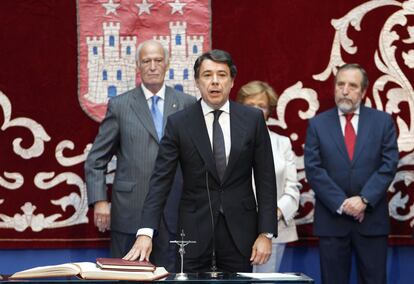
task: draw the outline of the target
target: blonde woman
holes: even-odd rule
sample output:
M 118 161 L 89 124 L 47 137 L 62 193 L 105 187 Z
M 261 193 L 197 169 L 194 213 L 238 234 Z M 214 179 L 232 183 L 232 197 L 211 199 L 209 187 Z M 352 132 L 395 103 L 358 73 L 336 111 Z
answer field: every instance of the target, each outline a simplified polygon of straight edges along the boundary
M 278 207 L 275 213 L 278 217 L 278 237 L 272 239 L 272 254 L 268 262 L 262 265 L 254 265 L 253 272 L 277 272 L 279 269 L 286 243 L 297 240 L 298 238 L 294 218 L 299 206 L 299 201 L 301 184 L 298 182 L 294 156 L 289 138 L 277 134 L 269 130 L 272 147 L 275 171 L 276 175 Z M 266 121 L 269 119 L 272 109 L 274 109 L 277 103 L 277 95 L 270 85 L 261 81 L 253 81 L 241 87 L 238 93 L 237 100 L 242 103 L 262 110 Z

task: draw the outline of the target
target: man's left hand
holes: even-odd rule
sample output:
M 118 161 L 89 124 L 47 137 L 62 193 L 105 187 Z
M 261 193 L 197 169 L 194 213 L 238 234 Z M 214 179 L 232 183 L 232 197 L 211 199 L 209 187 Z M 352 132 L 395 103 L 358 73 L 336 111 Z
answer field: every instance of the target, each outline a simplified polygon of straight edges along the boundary
M 343 210 L 345 213 L 354 217 L 361 216 L 361 212 L 362 214 L 365 210 L 367 206 L 362 200 L 360 196 L 355 196 L 348 198 L 344 201 L 343 206 Z
M 262 234 L 260 234 L 257 238 L 253 246 L 250 260 L 252 265 L 258 265 L 266 263 L 269 259 L 271 255 L 272 249 L 272 240 L 268 238 Z
M 364 215 L 365 216 L 364 212 L 361 213 L 353 218 L 355 218 L 355 220 L 356 220 L 360 223 L 362 223 L 364 219 Z

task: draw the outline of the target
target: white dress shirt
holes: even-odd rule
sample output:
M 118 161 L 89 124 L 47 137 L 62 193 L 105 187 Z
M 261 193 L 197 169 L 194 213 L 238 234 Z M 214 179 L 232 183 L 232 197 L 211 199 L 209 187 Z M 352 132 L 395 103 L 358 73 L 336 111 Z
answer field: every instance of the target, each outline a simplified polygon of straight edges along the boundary
M 155 94 L 154 94 L 145 87 L 144 84 L 141 84 L 141 87 L 146 99 L 150 110 L 151 110 L 152 105 L 152 101 L 151 98 L 155 95 L 159 97 L 161 97 L 160 98 L 157 103 L 157 106 L 159 110 L 162 114 L 164 113 L 164 109 L 165 95 L 166 87 L 164 83 L 163 85 L 159 91 Z
M 359 107 L 353 112 L 354 114 L 354 115 L 351 120 L 352 125 L 355 131 L 356 136 L 358 132 L 358 125 L 359 119 L 360 107 Z M 340 122 L 342 133 L 344 136 L 345 134 L 345 130 L 346 120 L 345 113 L 338 109 L 338 114 Z
M 231 148 L 231 143 L 230 120 L 230 106 L 228 100 L 219 110 L 223 111 L 219 118 L 219 123 L 221 127 L 223 133 L 225 146 L 226 160 L 227 165 Z M 206 125 L 208 134 L 210 139 L 210 143 L 213 150 L 213 126 L 214 116 L 213 111 L 215 110 L 205 103 L 204 100 L 201 100 L 201 105 Z

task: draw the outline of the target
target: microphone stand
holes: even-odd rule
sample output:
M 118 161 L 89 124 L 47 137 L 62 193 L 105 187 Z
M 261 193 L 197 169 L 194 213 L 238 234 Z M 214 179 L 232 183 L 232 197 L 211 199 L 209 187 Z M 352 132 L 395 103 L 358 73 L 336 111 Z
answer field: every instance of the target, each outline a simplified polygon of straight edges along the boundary
M 211 272 L 207 272 L 208 275 L 212 278 L 217 278 L 222 274 L 218 271 L 217 267 L 216 262 L 216 254 L 215 235 L 215 227 L 211 200 L 210 193 L 208 178 L 208 172 L 206 169 L 206 186 L 208 198 L 210 215 L 211 219 L 212 231 L 212 253 L 211 268 Z

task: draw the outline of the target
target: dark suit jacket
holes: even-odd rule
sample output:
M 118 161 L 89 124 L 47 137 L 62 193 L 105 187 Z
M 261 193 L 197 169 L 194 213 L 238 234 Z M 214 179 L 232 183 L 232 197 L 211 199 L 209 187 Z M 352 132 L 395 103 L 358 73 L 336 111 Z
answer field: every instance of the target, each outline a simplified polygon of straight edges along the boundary
M 111 224 L 111 230 L 132 234 L 136 234 L 140 222 L 142 206 L 149 187 L 149 181 L 154 165 L 159 146 L 156 130 L 153 121 L 145 96 L 140 86 L 110 100 L 105 118 L 100 125 L 99 132 L 85 163 L 85 174 L 87 189 L 88 203 L 92 204 L 101 200 L 108 200 L 105 179 L 107 164 L 115 154 L 117 160 L 117 167 L 112 191 Z M 164 107 L 164 126 L 169 115 L 183 109 L 197 101 L 194 97 L 176 91 L 170 87 L 166 87 Z M 176 186 L 176 190 L 182 190 Z M 174 201 L 175 205 L 179 201 Z M 169 229 L 174 231 L 174 227 Z M 172 193 L 171 197 L 176 196 Z
M 316 194 L 316 200 L 313 226 L 315 235 L 322 236 L 345 236 L 354 228 L 364 235 L 385 235 L 389 233 L 389 224 L 388 205 L 386 192 L 395 174 L 399 158 L 395 127 L 391 116 L 384 112 L 361 106 L 359 120 L 357 136 L 353 161 L 349 159 L 341 129 L 337 107 L 318 115 L 309 121 L 305 146 L 305 168 L 307 180 Z M 370 205 L 365 212 L 365 217 L 362 223 L 355 221 L 353 217 L 337 214 L 338 209 L 346 198 L 357 195 L 362 195 L 368 199 Z
M 142 218 L 143 222 L 141 227 L 158 228 L 159 221 L 164 203 L 170 189 L 177 162 L 181 163 L 184 184 L 179 213 L 179 228 L 183 229 L 186 235 L 185 239 L 198 241 L 196 245 L 190 245 L 186 247 L 186 255 L 190 257 L 197 257 L 205 251 L 212 237 L 212 228 L 207 189 L 207 182 L 209 187 L 214 218 L 217 218 L 221 201 L 229 229 L 239 250 L 248 258 L 251 253 L 252 246 L 259 232 L 277 232 L 276 207 L 276 186 L 271 145 L 264 119 L 261 111 L 232 102 L 230 104 L 231 149 L 228 164 L 221 184 L 216 169 L 209 138 L 201 106 L 200 101 L 190 107 L 169 117 L 150 183 L 150 190 L 145 201 Z M 254 169 L 258 204 L 258 212 L 256 208 L 256 204 L 252 188 L 252 169 Z

